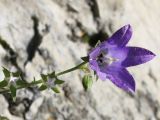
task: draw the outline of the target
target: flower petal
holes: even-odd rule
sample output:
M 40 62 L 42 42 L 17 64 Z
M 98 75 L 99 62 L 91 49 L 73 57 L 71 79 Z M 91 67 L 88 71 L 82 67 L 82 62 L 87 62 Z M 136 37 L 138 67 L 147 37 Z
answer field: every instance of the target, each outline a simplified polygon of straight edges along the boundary
M 115 45 L 119 47 L 123 47 L 127 44 L 130 39 L 132 35 L 132 29 L 130 25 L 129 24 L 124 26 L 118 30 L 109 38 L 107 42 L 112 45 Z
M 126 47 L 128 50 L 127 56 L 125 60 L 124 58 L 124 61 L 120 64 L 124 67 L 128 67 L 137 65 L 142 64 L 149 61 L 155 57 L 155 54 L 148 50 L 143 48 L 135 47 Z
M 99 68 L 98 64 L 96 60 L 89 60 L 89 65 L 92 70 L 97 71 L 99 70 Z
M 104 80 L 106 80 L 107 76 L 107 74 L 99 71 L 96 71 L 97 75 L 98 75 L 99 79 Z
M 129 50 L 125 48 L 127 47 L 122 47 L 124 48 L 110 48 L 108 51 L 108 56 L 109 56 L 113 58 L 117 59 L 117 62 L 121 62 L 125 60 L 123 59 L 126 59 L 128 51 Z
M 111 80 L 115 85 L 124 90 L 130 92 L 134 92 L 135 90 L 135 83 L 134 79 L 130 73 L 124 68 L 110 67 L 109 67 L 106 72 L 107 76 L 107 78 Z
M 100 51 L 100 47 L 97 47 L 92 50 L 91 51 L 89 54 L 89 59 L 97 59 L 95 58 L 99 55 Z

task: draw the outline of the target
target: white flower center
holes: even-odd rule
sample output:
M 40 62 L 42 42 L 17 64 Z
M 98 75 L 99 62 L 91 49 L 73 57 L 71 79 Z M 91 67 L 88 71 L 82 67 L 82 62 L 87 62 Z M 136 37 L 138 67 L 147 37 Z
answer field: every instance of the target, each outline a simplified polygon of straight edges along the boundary
M 101 52 L 99 56 L 97 57 L 98 65 L 102 66 L 106 65 L 110 65 L 114 62 L 118 61 L 119 60 L 110 56 L 105 52 Z

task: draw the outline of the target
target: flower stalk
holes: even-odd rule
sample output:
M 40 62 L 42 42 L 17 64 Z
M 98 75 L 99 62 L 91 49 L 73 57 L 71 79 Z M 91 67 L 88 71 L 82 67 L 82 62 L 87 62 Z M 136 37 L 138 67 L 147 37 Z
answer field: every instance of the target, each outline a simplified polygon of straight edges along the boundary
M 74 67 L 64 71 L 57 73 L 56 76 L 58 76 L 71 72 L 81 68 L 81 67 L 87 63 L 88 62 L 82 62 L 82 63 Z
M 54 75 L 54 78 L 56 78 L 61 75 L 74 71 L 81 68 L 81 67 L 87 63 L 88 62 L 83 62 L 78 65 L 69 69 L 65 70 Z M 40 80 L 35 81 L 34 79 L 33 82 L 29 83 L 27 83 L 20 85 L 17 86 L 16 89 L 20 89 L 25 88 L 32 87 L 36 85 L 41 84 L 44 82 L 41 78 Z M 0 94 L 6 93 L 10 92 L 10 89 L 6 87 L 2 88 L 0 88 Z

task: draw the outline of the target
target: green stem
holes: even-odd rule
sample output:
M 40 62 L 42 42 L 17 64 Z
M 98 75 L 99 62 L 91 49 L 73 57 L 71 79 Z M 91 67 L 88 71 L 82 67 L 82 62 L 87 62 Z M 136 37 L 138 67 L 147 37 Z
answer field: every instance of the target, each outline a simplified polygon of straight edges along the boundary
M 40 84 L 41 82 L 42 84 L 42 80 L 37 80 L 37 81 L 25 84 L 21 86 L 19 86 L 15 89 L 20 89 L 29 87 Z M 10 92 L 10 89 L 7 88 L 7 89 L 0 90 L 0 94 Z
M 54 76 L 59 76 L 70 72 L 74 71 L 78 69 L 87 63 L 88 62 L 82 62 L 82 63 L 74 67 L 64 71 L 58 73 Z M 43 83 L 43 81 L 42 80 L 38 80 L 36 81 L 22 85 L 23 86 L 18 86 L 17 89 L 20 89 L 29 87 Z M 8 88 L 6 89 L 0 90 L 0 94 L 8 92 L 10 92 L 10 89 Z
M 82 63 L 74 67 L 64 71 L 57 73 L 56 76 L 59 76 L 70 72 L 74 71 L 78 69 L 87 63 L 88 62 L 82 62 Z

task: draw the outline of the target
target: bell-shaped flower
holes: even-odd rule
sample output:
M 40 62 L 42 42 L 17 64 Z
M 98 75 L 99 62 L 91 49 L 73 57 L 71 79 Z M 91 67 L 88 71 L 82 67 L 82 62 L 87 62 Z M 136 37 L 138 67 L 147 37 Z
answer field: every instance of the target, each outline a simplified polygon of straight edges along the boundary
M 110 79 L 115 85 L 124 90 L 132 92 L 135 91 L 135 82 L 131 74 L 127 71 L 126 67 L 128 67 L 138 65 L 149 61 L 155 57 L 155 54 L 148 50 L 143 48 L 137 47 L 130 47 L 125 45 L 129 42 L 129 41 L 132 35 L 132 29 L 130 25 L 125 25 L 117 31 L 108 39 L 101 43 L 89 53 L 89 64 L 92 70 L 94 70 L 100 79 L 103 80 Z

